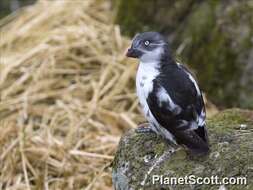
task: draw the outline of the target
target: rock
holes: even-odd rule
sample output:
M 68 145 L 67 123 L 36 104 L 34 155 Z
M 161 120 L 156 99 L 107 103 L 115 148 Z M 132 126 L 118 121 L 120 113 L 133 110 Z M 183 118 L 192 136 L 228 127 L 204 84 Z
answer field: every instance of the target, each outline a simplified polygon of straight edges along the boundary
M 208 125 L 211 150 L 210 155 L 203 157 L 196 157 L 188 155 L 186 151 L 181 147 L 170 144 L 160 137 L 153 133 L 138 134 L 133 130 L 128 131 L 121 139 L 113 163 L 113 181 L 115 190 L 157 190 L 176 189 L 180 190 L 197 189 L 215 190 L 220 189 L 231 189 L 235 190 L 248 189 L 253 189 L 253 112 L 236 109 L 231 109 L 220 113 L 208 121 Z M 200 184 L 168 185 L 168 177 L 183 177 L 192 175 L 194 177 L 205 177 L 218 176 L 219 178 L 226 177 L 243 177 L 242 180 L 246 177 L 247 185 L 206 185 Z M 158 176 L 164 183 L 162 186 L 158 180 Z
M 170 40 L 177 55 L 195 71 L 201 87 L 207 94 L 209 99 L 217 105 L 229 107 L 238 106 L 246 108 L 253 108 L 253 13 L 253 5 L 252 0 L 247 0 L 243 1 L 237 0 L 229 0 L 215 1 L 211 0 L 201 1 L 184 0 L 170 1 L 157 0 L 143 1 L 130 0 L 126 1 L 122 0 L 114 0 L 115 8 L 117 11 L 115 21 L 120 24 L 123 32 L 131 36 L 138 32 L 149 30 L 159 31 L 167 35 Z M 234 93 L 235 89 L 237 93 Z

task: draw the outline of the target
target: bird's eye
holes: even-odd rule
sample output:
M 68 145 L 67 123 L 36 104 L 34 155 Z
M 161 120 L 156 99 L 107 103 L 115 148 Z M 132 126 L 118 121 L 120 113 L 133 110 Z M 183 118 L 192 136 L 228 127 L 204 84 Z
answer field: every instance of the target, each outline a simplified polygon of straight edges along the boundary
M 150 43 L 148 40 L 144 42 L 145 46 L 148 46 Z

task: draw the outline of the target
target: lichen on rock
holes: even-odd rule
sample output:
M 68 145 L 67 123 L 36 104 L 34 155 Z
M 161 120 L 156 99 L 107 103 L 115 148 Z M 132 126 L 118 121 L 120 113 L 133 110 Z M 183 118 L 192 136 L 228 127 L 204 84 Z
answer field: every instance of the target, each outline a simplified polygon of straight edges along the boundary
M 220 185 L 208 185 L 194 184 L 174 185 L 162 184 L 159 182 L 153 181 L 155 176 L 172 177 L 183 177 L 193 175 L 197 177 L 205 177 L 218 176 L 219 178 L 228 177 L 246 177 L 247 185 L 224 185 L 225 188 L 237 190 L 242 189 L 253 189 L 253 141 L 252 137 L 253 133 L 253 112 L 236 109 L 231 109 L 220 113 L 208 121 L 209 135 L 210 139 L 211 151 L 209 155 L 204 157 L 195 157 L 188 154 L 182 147 L 174 145 L 153 133 L 145 134 L 136 133 L 134 129 L 129 131 L 121 138 L 113 164 L 113 182 L 116 190 L 132 190 L 141 189 L 146 190 L 177 189 L 181 190 L 188 189 L 198 189 L 215 190 L 224 187 Z

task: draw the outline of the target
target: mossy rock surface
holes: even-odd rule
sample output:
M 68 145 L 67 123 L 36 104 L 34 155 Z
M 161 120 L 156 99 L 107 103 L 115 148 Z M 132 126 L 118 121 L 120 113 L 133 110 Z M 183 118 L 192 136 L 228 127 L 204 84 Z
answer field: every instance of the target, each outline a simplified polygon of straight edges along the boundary
M 114 6 L 116 10 L 115 22 L 120 24 L 124 34 L 132 36 L 136 33 L 149 30 L 159 31 L 168 36 L 177 55 L 183 62 L 188 64 L 196 73 L 201 87 L 207 94 L 209 99 L 217 105 L 229 107 L 237 106 L 247 108 L 253 108 L 253 13 L 253 0 L 224 0 L 220 1 L 216 0 L 197 1 L 175 0 L 168 1 L 158 0 L 141 1 L 131 0 L 126 1 L 122 0 L 114 0 Z
M 203 157 L 194 157 L 189 155 L 183 147 L 178 147 L 169 143 L 159 136 L 153 133 L 149 133 L 143 134 L 137 133 L 133 130 L 128 131 L 121 139 L 113 164 L 113 181 L 116 190 L 167 190 L 171 189 L 186 190 L 190 189 L 207 190 L 228 189 L 236 190 L 253 189 L 253 112 L 236 109 L 231 109 L 220 113 L 208 121 L 209 136 L 211 148 L 210 155 Z M 224 185 L 186 184 L 168 185 L 165 180 L 163 185 L 156 181 L 153 184 L 153 176 L 156 175 L 165 177 L 183 177 L 187 176 L 204 177 L 218 176 L 219 178 L 228 177 L 246 177 L 247 185 Z

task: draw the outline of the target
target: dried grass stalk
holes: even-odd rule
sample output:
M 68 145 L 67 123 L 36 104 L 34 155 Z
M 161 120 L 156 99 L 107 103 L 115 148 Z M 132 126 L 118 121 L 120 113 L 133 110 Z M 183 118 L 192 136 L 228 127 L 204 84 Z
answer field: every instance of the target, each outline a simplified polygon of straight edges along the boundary
M 111 161 L 122 130 L 135 126 L 142 118 L 139 113 L 134 92 L 134 78 L 136 65 L 124 59 L 124 53 L 129 41 L 120 35 L 119 27 L 112 24 L 108 2 L 102 2 L 94 0 L 76 1 L 65 0 L 53 1 L 43 0 L 12 15 L 5 19 L 0 21 L 0 30 L 1 34 L 0 47 L 1 56 L 0 65 L 0 166 L 0 189 L 85 189 L 111 189 L 111 180 L 110 171 L 107 167 Z

